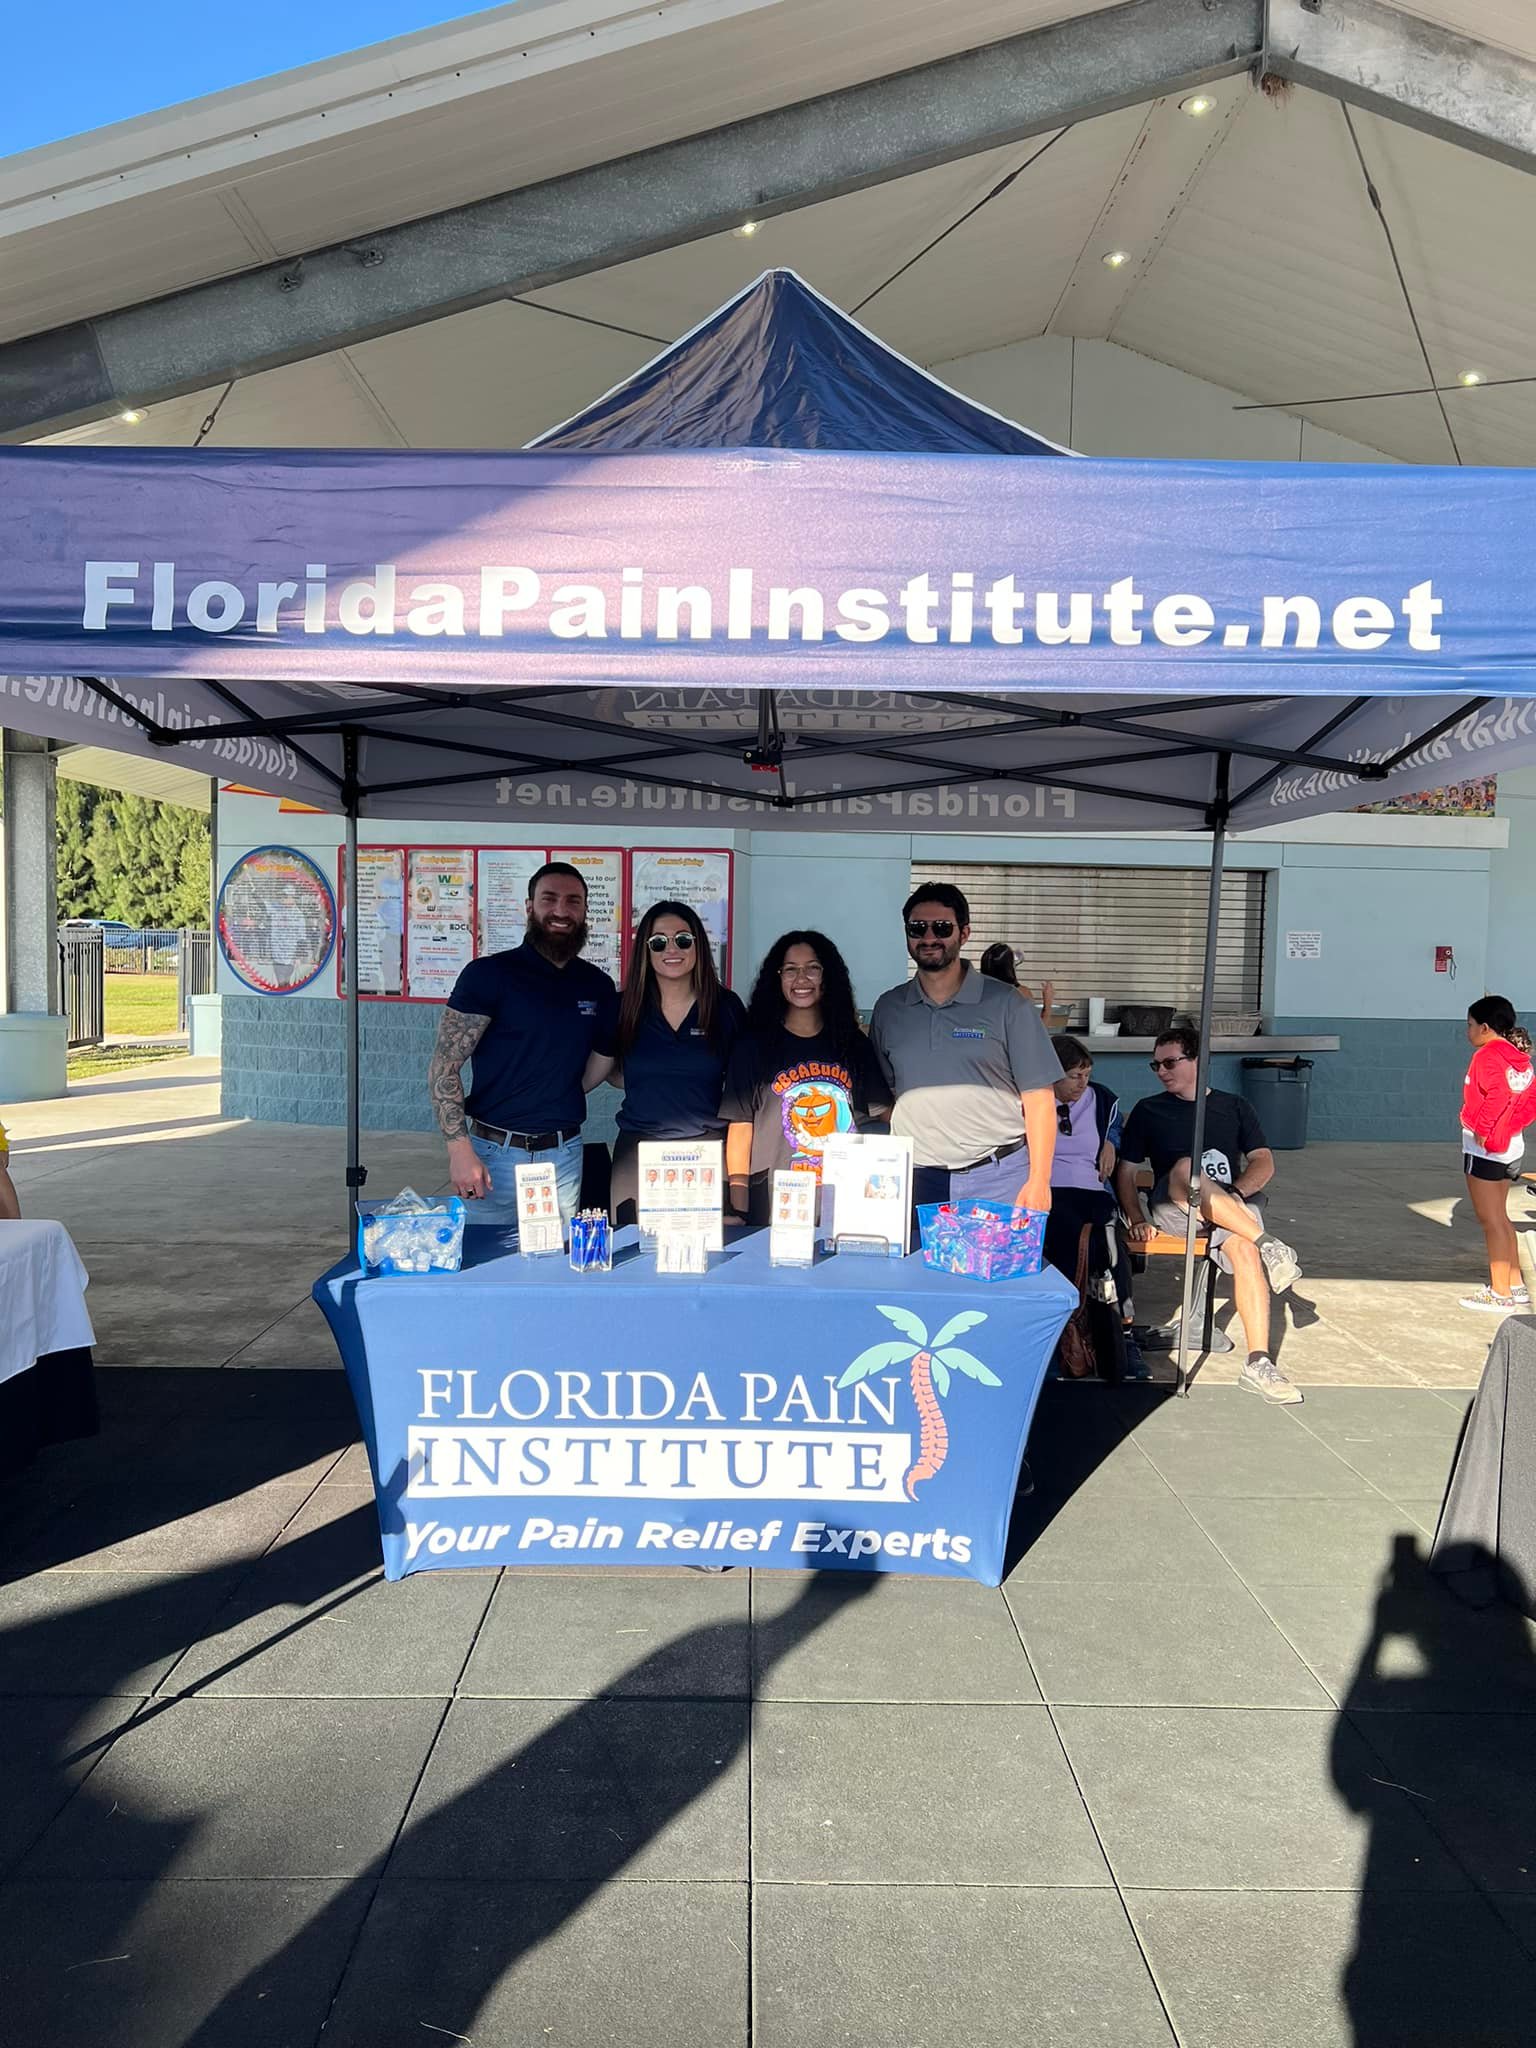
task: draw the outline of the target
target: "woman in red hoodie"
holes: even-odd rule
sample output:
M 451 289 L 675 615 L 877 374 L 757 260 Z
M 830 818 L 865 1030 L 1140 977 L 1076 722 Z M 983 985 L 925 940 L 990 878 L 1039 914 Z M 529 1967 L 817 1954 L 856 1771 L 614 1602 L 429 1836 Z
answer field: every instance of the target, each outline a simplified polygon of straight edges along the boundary
M 1536 1117 L 1536 1088 L 1528 1035 L 1517 1025 L 1514 1007 L 1502 996 L 1486 996 L 1469 1006 L 1466 1036 L 1475 1049 L 1465 1080 L 1461 1112 L 1464 1169 L 1471 1203 L 1484 1232 L 1489 1258 L 1490 1284 L 1461 1299 L 1464 1308 L 1503 1314 L 1530 1311 L 1530 1295 L 1521 1281 L 1516 1234 L 1508 1214 L 1507 1191 L 1524 1155 L 1523 1128 Z

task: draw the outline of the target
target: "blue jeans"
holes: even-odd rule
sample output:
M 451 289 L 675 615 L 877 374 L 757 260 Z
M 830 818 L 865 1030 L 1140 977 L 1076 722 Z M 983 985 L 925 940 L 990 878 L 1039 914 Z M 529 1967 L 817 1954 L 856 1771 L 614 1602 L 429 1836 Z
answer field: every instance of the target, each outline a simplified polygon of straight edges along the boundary
M 582 1173 L 582 1140 L 579 1133 L 557 1147 L 534 1152 L 519 1148 L 499 1145 L 471 1134 L 471 1144 L 491 1177 L 491 1193 L 467 1205 L 467 1224 L 487 1225 L 517 1230 L 515 1167 L 519 1164 L 552 1164 L 555 1168 L 558 1204 L 563 1224 L 568 1224 L 578 1205 Z

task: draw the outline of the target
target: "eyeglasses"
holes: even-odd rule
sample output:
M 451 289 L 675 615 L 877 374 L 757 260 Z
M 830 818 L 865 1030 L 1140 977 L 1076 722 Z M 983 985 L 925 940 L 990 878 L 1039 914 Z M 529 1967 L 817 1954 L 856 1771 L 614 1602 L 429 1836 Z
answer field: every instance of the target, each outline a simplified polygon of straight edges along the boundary
M 811 982 L 819 982 L 824 978 L 824 968 L 819 963 L 805 966 L 794 966 L 786 963 L 780 970 L 782 979 L 801 979 Z
M 1154 1058 L 1148 1062 L 1150 1069 L 1156 1073 L 1169 1072 L 1191 1057 L 1187 1055 L 1182 1054 L 1163 1060 Z
M 672 934 L 653 933 L 646 941 L 650 952 L 658 955 L 674 949 L 685 954 L 693 949 L 695 942 L 691 933 L 684 931 Z
M 945 919 L 925 920 L 921 919 L 909 919 L 906 923 L 905 928 L 908 938 L 921 939 L 931 931 L 934 937 L 942 940 L 951 937 L 957 928 L 953 920 Z
M 1072 1132 L 1072 1123 L 1071 1108 L 1069 1104 L 1059 1101 L 1057 1106 L 1058 1128 L 1058 1134 L 1064 1136 L 1070 1136 Z

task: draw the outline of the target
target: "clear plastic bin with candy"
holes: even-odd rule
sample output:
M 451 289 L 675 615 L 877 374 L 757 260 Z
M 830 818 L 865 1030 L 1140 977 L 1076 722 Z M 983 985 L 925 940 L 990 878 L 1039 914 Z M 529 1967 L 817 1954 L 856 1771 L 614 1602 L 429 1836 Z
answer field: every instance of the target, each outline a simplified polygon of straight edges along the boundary
M 977 1199 L 939 1205 L 920 1205 L 917 1212 L 924 1263 L 935 1269 L 988 1283 L 1036 1274 L 1041 1270 L 1046 1219 L 1044 1213 L 1017 1209 L 1006 1203 Z
M 425 1198 L 408 1188 L 389 1201 L 359 1201 L 356 1205 L 358 1220 L 357 1256 L 370 1270 L 383 1274 L 419 1274 L 457 1271 L 461 1268 L 466 1204 L 456 1196 Z

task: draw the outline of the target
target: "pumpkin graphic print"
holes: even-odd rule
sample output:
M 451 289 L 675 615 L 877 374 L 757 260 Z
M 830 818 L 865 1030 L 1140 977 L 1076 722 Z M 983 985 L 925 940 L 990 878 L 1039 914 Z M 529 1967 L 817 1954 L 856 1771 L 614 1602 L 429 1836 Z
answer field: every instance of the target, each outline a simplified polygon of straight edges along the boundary
M 829 1137 L 854 1130 L 855 1122 L 851 1091 L 851 1077 L 842 1066 L 828 1062 L 809 1062 L 774 1079 L 773 1088 L 780 1101 L 784 1137 L 794 1166 L 819 1171 L 822 1151 Z

